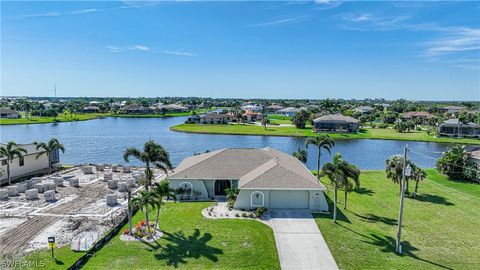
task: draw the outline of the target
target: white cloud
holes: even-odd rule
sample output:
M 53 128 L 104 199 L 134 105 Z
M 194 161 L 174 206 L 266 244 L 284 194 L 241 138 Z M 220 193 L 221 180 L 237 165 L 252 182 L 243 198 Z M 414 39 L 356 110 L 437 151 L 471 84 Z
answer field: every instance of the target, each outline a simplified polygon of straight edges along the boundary
M 480 29 L 476 29 L 463 27 L 461 27 L 454 30 L 453 29 L 442 35 L 438 38 L 434 40 L 422 43 L 426 46 L 425 56 L 435 56 L 459 52 L 474 51 L 480 51 Z
M 288 17 L 280 18 L 272 20 L 254 24 L 250 25 L 251 26 L 261 26 L 259 27 L 268 26 L 273 26 L 278 25 L 291 24 L 296 23 L 303 22 L 309 19 L 311 17 L 308 15 L 302 14 L 300 15 L 295 15 Z
M 143 45 L 121 46 L 123 47 L 109 45 L 104 47 L 110 51 L 110 52 L 115 53 L 131 51 L 137 51 L 154 53 L 158 53 L 172 55 L 191 57 L 198 56 L 195 54 L 190 52 L 173 50 L 163 50 L 159 49 L 151 48 L 147 46 Z
M 139 45 L 135 45 L 130 47 L 127 49 L 132 50 L 148 51 L 150 50 L 147 46 Z
M 157 50 L 157 52 L 165 54 L 177 55 L 182 56 L 186 56 L 191 57 L 196 56 L 198 55 L 189 52 L 181 51 L 177 51 L 161 50 Z

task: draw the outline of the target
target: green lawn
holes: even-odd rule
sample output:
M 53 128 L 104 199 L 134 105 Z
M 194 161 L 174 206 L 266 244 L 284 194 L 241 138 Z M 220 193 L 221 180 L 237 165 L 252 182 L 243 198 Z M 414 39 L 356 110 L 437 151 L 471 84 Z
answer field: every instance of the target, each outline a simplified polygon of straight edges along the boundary
M 107 114 L 97 113 L 83 113 L 71 114 L 67 112 L 66 114 L 62 113 L 58 115 L 55 120 L 53 117 L 32 117 L 28 119 L 24 117 L 17 119 L 10 119 L 0 118 L 0 125 L 7 125 L 30 124 L 42 124 L 58 122 L 65 122 L 82 121 L 94 119 L 101 117 L 107 116 Z
M 331 215 L 316 215 L 316 221 L 337 263 L 341 269 L 477 269 L 480 264 L 480 214 L 479 210 L 480 200 L 480 185 L 463 182 L 448 181 L 444 176 L 438 174 L 433 170 L 428 170 L 427 179 L 419 185 L 419 194 L 416 200 L 405 198 L 404 222 L 402 237 L 404 255 L 400 256 L 394 253 L 399 205 L 398 186 L 387 180 L 383 171 L 362 171 L 360 192 L 351 192 L 348 197 L 348 210 L 343 210 L 343 192 L 339 192 L 339 225 L 333 225 Z M 329 187 L 328 195 L 331 199 L 333 193 Z
M 111 114 L 113 113 L 108 114 L 109 117 L 113 117 L 132 118 L 156 118 L 173 117 L 190 116 L 193 114 L 193 110 L 188 112 L 169 113 L 163 114 Z M 206 113 L 213 110 L 219 109 L 220 108 L 213 107 L 211 108 L 194 110 L 197 114 L 201 114 Z
M 201 210 L 213 204 L 208 202 L 196 202 L 192 203 L 167 203 L 161 212 L 160 227 L 166 234 L 156 243 L 149 244 L 126 242 L 121 241 L 117 236 L 113 239 L 91 258 L 83 269 L 157 269 L 170 268 L 203 269 L 209 268 L 224 269 L 254 268 L 259 269 L 280 269 L 273 233 L 269 227 L 259 222 L 251 220 L 239 220 L 231 219 L 211 220 L 201 217 Z M 81 255 L 71 252 L 67 249 L 64 253 L 60 253 L 57 257 L 65 265 L 58 265 L 49 259 L 48 251 L 36 252 L 27 259 L 45 259 L 52 263 L 46 267 L 52 269 L 63 269 Z M 138 212 L 134 217 L 134 222 L 143 218 L 143 212 Z
M 246 135 L 284 136 L 297 136 L 301 137 L 316 136 L 319 134 L 313 132 L 311 128 L 299 129 L 292 126 L 290 127 L 268 126 L 266 131 L 263 126 L 249 125 L 215 125 L 181 124 L 169 128 L 174 131 L 194 133 L 217 134 Z M 330 133 L 329 135 L 335 139 L 380 139 L 393 140 L 416 141 L 436 142 L 445 143 L 476 144 L 480 144 L 480 139 L 467 139 L 449 138 L 445 137 L 437 138 L 432 135 L 428 135 L 425 131 L 414 131 L 407 133 L 401 133 L 397 132 L 393 129 L 375 129 L 370 128 L 364 129 L 357 133 L 348 134 Z

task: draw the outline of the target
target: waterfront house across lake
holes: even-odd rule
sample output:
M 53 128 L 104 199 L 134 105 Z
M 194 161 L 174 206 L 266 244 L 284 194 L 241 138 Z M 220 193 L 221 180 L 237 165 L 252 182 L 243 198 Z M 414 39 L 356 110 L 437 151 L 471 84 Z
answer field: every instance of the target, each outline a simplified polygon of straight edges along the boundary
M 457 119 L 449 119 L 439 125 L 437 130 L 437 134 L 441 136 L 464 137 L 480 137 L 480 125 L 470 122 L 462 122 Z
M 322 116 L 317 118 L 313 120 L 313 128 L 315 132 L 344 132 L 348 133 L 357 132 L 359 128 L 359 120 L 349 116 L 345 116 L 341 114 L 337 113 L 338 114 L 331 114 Z
M 189 198 L 204 199 L 224 198 L 226 194 L 225 189 L 233 187 L 237 187 L 240 191 L 234 204 L 234 208 L 243 209 L 253 209 L 259 207 L 264 207 L 270 209 L 309 209 L 317 211 L 328 211 L 328 205 L 323 193 L 326 189 L 310 171 L 296 158 L 283 152 L 268 147 L 263 149 L 245 148 L 228 148 L 186 158 L 175 168 L 174 172 L 169 178 L 170 187 L 174 189 L 181 188 Z
M 226 124 L 232 121 L 233 117 L 232 115 L 228 114 L 212 113 L 208 113 L 210 114 L 207 114 L 200 116 L 200 124 Z
M 423 123 L 425 123 L 425 121 L 434 117 L 433 115 L 427 112 L 419 111 L 420 112 L 412 111 L 411 112 L 407 112 L 403 114 L 403 118 L 406 119 L 411 120 L 418 119 L 422 120 Z
M 306 108 L 300 108 L 289 107 L 285 108 L 280 110 L 279 109 L 277 113 L 280 115 L 291 117 L 295 116 L 294 115 L 302 110 L 306 110 Z
M 16 111 L 9 108 L 0 108 L 0 118 L 9 118 L 14 119 L 19 118 L 21 117 L 19 113 Z

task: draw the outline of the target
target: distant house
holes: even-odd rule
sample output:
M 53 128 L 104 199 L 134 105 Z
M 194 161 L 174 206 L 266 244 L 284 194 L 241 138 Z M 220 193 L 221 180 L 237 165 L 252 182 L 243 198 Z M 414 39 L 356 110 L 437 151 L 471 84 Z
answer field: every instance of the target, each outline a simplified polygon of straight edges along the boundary
M 7 108 L 0 108 L 0 118 L 8 118 L 13 119 L 20 118 L 21 116 L 17 111 Z
M 283 109 L 282 109 L 277 112 L 280 115 L 291 117 L 302 110 L 304 110 L 304 108 L 300 108 L 288 107 Z
M 243 106 L 242 105 L 241 109 L 246 111 L 249 110 L 255 112 L 261 112 L 263 110 L 263 106 L 262 105 L 252 104 L 248 104 Z
M 265 113 L 270 114 L 278 114 L 279 111 L 283 109 L 283 106 L 277 104 L 273 104 L 269 106 L 266 106 L 265 109 Z
M 186 158 L 175 169 L 169 177 L 170 188 L 177 190 L 181 188 L 182 192 L 179 196 L 189 199 L 198 199 L 205 200 L 217 198 L 225 199 L 227 188 L 235 187 L 240 190 L 233 206 L 238 209 L 254 209 L 258 207 L 264 207 L 270 209 L 299 209 L 321 211 L 328 211 L 329 207 L 324 194 L 325 186 L 297 159 L 290 155 L 271 148 L 254 149 L 242 148 L 227 148 Z
M 43 154 L 37 157 L 38 154 L 42 152 L 42 150 L 37 150 L 35 144 L 24 144 L 18 146 L 23 148 L 28 152 L 21 157 L 22 158 L 16 157 L 10 161 L 10 174 L 12 181 L 26 177 L 38 174 L 47 172 L 49 168 L 49 160 L 47 155 Z M 0 157 L 1 165 L 1 171 L 3 171 L 0 177 L 0 184 L 6 183 L 8 177 L 6 172 L 7 170 L 7 161 L 5 157 Z M 52 164 L 60 162 L 59 150 L 56 150 L 51 157 L 51 162 Z
M 166 104 L 168 105 L 162 104 L 158 104 L 155 109 L 161 112 L 173 113 L 184 112 L 188 112 L 189 110 L 189 108 L 185 106 L 178 104 Z
M 477 169 L 478 167 L 480 170 L 480 147 L 475 147 L 475 148 L 467 152 L 468 158 L 469 160 L 477 165 Z
M 232 121 L 233 116 L 229 114 L 212 113 L 208 113 L 210 114 L 207 114 L 200 116 L 200 124 L 226 124 Z
M 350 133 L 353 132 L 357 132 L 359 128 L 359 120 L 349 116 L 345 116 L 341 114 L 331 114 L 325 115 L 314 119 L 314 126 L 313 128 L 315 132 L 323 131 L 332 132 L 346 132 Z
M 242 115 L 246 120 L 248 122 L 254 122 L 262 119 L 262 114 L 258 112 L 254 112 L 250 110 L 248 110 Z
M 96 101 L 90 101 L 89 104 L 91 106 L 97 106 L 102 102 Z
M 88 113 L 96 113 L 100 112 L 100 108 L 97 106 L 87 106 L 83 108 L 83 112 Z
M 355 108 L 353 111 L 357 113 L 364 114 L 369 114 L 373 112 L 374 108 L 373 108 L 369 106 L 362 106 Z
M 196 124 L 200 123 L 200 116 L 196 114 L 195 114 L 193 115 L 192 115 L 188 117 L 186 122 L 184 123 Z
M 148 114 L 153 113 L 153 110 L 150 108 L 139 105 L 133 104 L 131 104 L 120 109 L 120 113 L 127 114 Z
M 450 113 L 456 113 L 462 111 L 463 111 L 467 108 L 463 106 L 457 106 L 453 105 L 451 106 L 447 106 L 439 108 L 439 111 Z
M 435 116 L 427 112 L 420 112 L 410 111 L 412 112 L 407 112 L 403 114 L 403 118 L 408 120 L 421 119 L 425 124 L 425 121 L 434 117 Z
M 437 134 L 441 136 L 466 137 L 480 137 L 480 125 L 471 122 L 465 123 L 462 122 L 457 119 L 449 119 L 444 122 L 438 126 L 437 130 Z

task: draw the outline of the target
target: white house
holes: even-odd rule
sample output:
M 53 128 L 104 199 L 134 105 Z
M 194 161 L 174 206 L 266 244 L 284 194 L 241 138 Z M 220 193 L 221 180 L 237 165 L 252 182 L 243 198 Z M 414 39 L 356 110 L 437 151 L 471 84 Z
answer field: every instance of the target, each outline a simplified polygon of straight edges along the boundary
M 308 209 L 318 211 L 328 211 L 328 205 L 323 192 L 326 189 L 317 179 L 298 159 L 290 155 L 271 148 L 256 149 L 248 148 L 227 148 L 184 159 L 169 177 L 170 187 L 174 189 L 182 188 L 188 197 L 200 199 L 212 199 L 226 197 L 225 188 L 237 187 L 240 191 L 233 207 L 240 209 L 253 209 L 259 207 L 265 207 L 269 209 Z
M 18 179 L 43 172 L 47 172 L 49 167 L 49 161 L 46 154 L 40 155 L 37 160 L 37 154 L 41 152 L 41 149 L 36 151 L 36 146 L 32 144 L 17 145 L 18 146 L 23 148 L 28 152 L 20 158 L 16 157 L 10 161 L 10 175 L 12 180 Z M 1 165 L 1 169 L 0 184 L 4 184 L 8 181 L 7 172 L 7 161 L 5 157 L 0 157 Z M 59 163 L 59 156 L 57 152 L 52 159 L 52 163 Z M 5 144 L 1 144 L 2 146 Z

